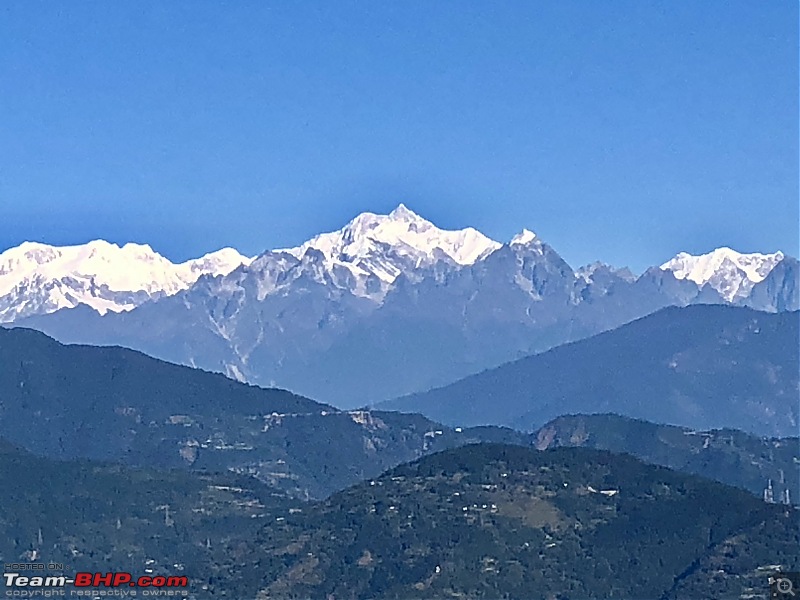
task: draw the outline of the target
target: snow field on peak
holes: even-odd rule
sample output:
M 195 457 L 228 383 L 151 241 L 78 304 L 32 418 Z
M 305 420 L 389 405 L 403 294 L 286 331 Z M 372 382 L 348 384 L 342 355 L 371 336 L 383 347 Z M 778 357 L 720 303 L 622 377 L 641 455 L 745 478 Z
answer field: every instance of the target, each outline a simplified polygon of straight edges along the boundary
M 440 229 L 401 204 L 388 215 L 380 215 L 368 212 L 360 214 L 340 230 L 318 235 L 298 247 L 281 250 L 301 259 L 309 249 L 319 250 L 328 263 L 346 266 L 358 277 L 375 275 L 385 283 L 391 283 L 402 273 L 402 268 L 391 260 L 383 260 L 388 255 L 412 263 L 414 268 L 433 264 L 445 256 L 457 264 L 464 266 L 473 264 L 501 246 L 472 227 L 453 231 Z
M 772 269 L 785 257 L 781 251 L 769 254 L 754 253 L 744 254 L 723 246 L 706 254 L 696 256 L 683 252 L 661 266 L 661 270 L 671 270 L 677 279 L 689 279 L 700 285 L 707 283 L 719 270 L 723 264 L 727 260 L 743 271 L 749 280 L 755 283 L 763 281 Z
M 697 256 L 682 252 L 659 267 L 663 270 L 671 271 L 677 279 L 687 279 L 702 287 L 708 284 L 718 291 L 726 300 L 730 301 L 742 292 L 748 293 L 754 284 L 762 282 L 777 264 L 785 258 L 781 251 L 769 254 L 756 253 L 744 254 L 726 247 L 722 247 L 705 254 Z
M 33 242 L 25 242 L 0 254 L 0 296 L 22 294 L 31 289 L 46 290 L 52 309 L 71 308 L 79 304 L 86 304 L 102 314 L 109 310 L 117 312 L 135 308 L 131 303 L 116 303 L 108 294 L 119 293 L 174 294 L 191 286 L 202 274 L 226 275 L 242 264 L 248 264 L 252 260 L 228 248 L 179 264 L 174 264 L 147 245 L 130 243 L 120 246 L 101 240 L 95 240 L 85 244 L 59 247 Z

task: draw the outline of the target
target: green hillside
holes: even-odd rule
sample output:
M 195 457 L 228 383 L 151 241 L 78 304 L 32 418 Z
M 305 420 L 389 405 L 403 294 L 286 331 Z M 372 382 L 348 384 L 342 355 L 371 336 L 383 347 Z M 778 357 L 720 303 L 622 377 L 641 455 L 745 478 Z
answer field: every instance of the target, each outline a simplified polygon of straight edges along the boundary
M 535 435 L 537 449 L 544 449 L 562 446 L 578 446 L 631 454 L 644 462 L 665 466 L 681 472 L 695 474 L 730 485 L 746 489 L 761 498 L 771 481 L 775 501 L 782 502 L 788 490 L 791 503 L 797 504 L 800 487 L 800 441 L 797 437 L 783 438 L 762 438 L 731 429 L 700 431 L 627 418 L 616 415 L 596 415 L 568 415 L 557 418 L 543 426 Z
M 397 468 L 382 476 L 339 493 L 312 510 L 288 517 L 282 525 L 263 528 L 256 557 L 238 575 L 246 580 L 261 572 L 259 598 L 618 598 L 737 597 L 749 589 L 766 598 L 767 580 L 760 567 L 778 564 L 798 568 L 796 510 L 764 503 L 746 492 L 639 462 L 631 457 L 582 448 L 563 448 L 541 452 L 519 447 L 485 444 L 446 451 Z M 740 552 L 724 575 L 714 572 L 719 556 L 727 556 L 727 547 Z M 726 595 L 707 595 L 712 574 Z
M 341 411 L 282 390 L 265 389 L 233 381 L 224 376 L 164 362 L 124 348 L 63 345 L 34 330 L 0 328 L 0 436 L 39 455 L 62 459 L 83 458 L 118 462 L 134 466 L 236 472 L 252 476 L 280 490 L 300 498 L 321 498 L 396 465 L 442 449 L 488 439 L 510 443 L 531 444 L 529 436 L 507 429 L 454 430 L 419 416 L 376 411 Z
M 128 571 L 138 576 L 151 569 L 154 574 L 185 575 L 191 579 L 189 588 L 203 598 L 215 589 L 214 582 L 227 573 L 234 563 L 241 562 L 256 525 L 269 522 L 299 503 L 277 495 L 254 479 L 228 474 L 204 474 L 181 471 L 154 471 L 86 461 L 58 461 L 37 457 L 0 440 L 0 562 L 52 562 L 64 564 L 64 575 L 71 576 L 80 571 Z

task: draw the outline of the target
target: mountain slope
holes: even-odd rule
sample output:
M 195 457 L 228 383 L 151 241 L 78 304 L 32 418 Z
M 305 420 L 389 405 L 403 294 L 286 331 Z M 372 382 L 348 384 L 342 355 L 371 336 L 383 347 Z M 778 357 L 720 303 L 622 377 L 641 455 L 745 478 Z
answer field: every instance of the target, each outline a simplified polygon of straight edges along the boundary
M 781 251 L 771 254 L 742 254 L 724 246 L 704 255 L 694 256 L 687 253 L 681 253 L 661 266 L 661 270 L 669 270 L 679 279 L 688 279 L 701 286 L 708 285 L 716 290 L 726 301 L 731 302 L 735 299 L 748 297 L 754 285 L 763 281 L 769 274 L 785 257 Z
M 485 433 L 457 432 L 416 415 L 360 411 L 345 412 L 281 390 L 263 389 L 233 381 L 223 376 L 162 362 L 134 351 L 112 347 L 64 346 L 34 330 L 0 328 L 0 436 L 37 454 L 61 459 L 78 458 L 119 461 L 129 465 L 224 471 L 229 470 L 251 475 L 297 497 L 320 497 L 401 463 L 444 448 L 479 441 Z M 528 436 L 507 430 L 493 432 L 507 442 L 530 444 Z
M 413 270 L 430 266 L 440 261 L 452 262 L 458 265 L 470 265 L 497 249 L 501 245 L 472 228 L 456 231 L 442 230 L 401 204 L 386 216 L 372 213 L 362 213 L 340 230 L 319 235 L 299 246 L 284 251 L 300 259 L 310 250 L 321 252 L 331 271 L 338 265 L 347 268 L 356 278 L 374 276 L 383 283 L 391 283 L 402 273 L 408 274 Z
M 94 288 L 80 280 L 81 290 L 59 305 L 36 283 L 0 300 L 16 325 L 37 328 L 64 342 L 126 346 L 172 362 L 204 368 L 264 386 L 279 386 L 347 409 L 439 386 L 521 357 L 611 329 L 666 307 L 701 303 L 745 305 L 771 312 L 800 309 L 797 262 L 781 253 L 743 256 L 725 248 L 697 258 L 682 254 L 660 267 L 654 267 L 637 277 L 627 270 L 596 263 L 576 270 L 532 231 L 525 230 L 506 244 L 499 244 L 472 228 L 447 232 L 401 205 L 387 215 L 363 213 L 335 232 L 323 233 L 294 248 L 271 250 L 226 275 L 195 277 L 195 284 L 172 295 L 144 294 L 102 300 L 125 312 L 100 314 L 92 307 Z M 51 312 L 60 305 L 78 307 Z
M 59 247 L 38 243 L 27 242 L 0 254 L 0 323 L 13 321 L 29 316 L 54 312 L 61 309 L 84 305 L 101 314 L 131 310 L 145 301 L 171 295 L 189 288 L 201 275 L 226 275 L 250 260 L 229 247 L 180 264 L 173 264 L 148 246 L 129 243 L 121 247 L 98 239 L 83 245 Z
M 644 464 L 626 456 L 576 447 L 544 451 L 492 444 L 465 447 L 436 454 L 340 492 L 324 502 L 306 503 L 276 495 L 253 479 L 229 474 L 142 470 L 85 461 L 55 461 L 34 456 L 0 441 L 0 478 L 16 485 L 0 487 L 0 558 L 5 562 L 61 562 L 68 577 L 79 571 L 186 576 L 190 598 L 437 598 L 441 597 L 626 598 L 767 598 L 766 578 L 777 569 L 798 569 L 796 512 L 762 502 L 740 490 Z
M 694 597 L 737 598 L 749 589 L 767 592 L 767 573 L 756 570 L 767 565 L 798 566 L 796 511 L 764 503 L 746 492 L 637 461 L 631 457 L 580 448 L 565 448 L 541 452 L 523 448 L 485 444 L 442 452 L 392 470 L 381 477 L 340 492 L 323 503 L 262 530 L 259 547 L 233 579 L 262 588 L 258 598 L 446 598 L 661 598 Z M 726 547 L 738 552 L 738 564 L 721 575 L 714 570 L 714 559 Z
M 800 263 L 796 258 L 786 257 L 772 269 L 766 277 L 760 282 L 755 284 L 750 295 L 745 302 L 746 305 L 758 310 L 774 312 L 797 310 L 800 305 Z
M 130 571 L 135 577 L 146 574 L 189 577 L 187 590 L 200 597 L 210 596 L 209 583 L 223 575 L 234 562 L 241 561 L 241 545 L 251 541 L 254 524 L 269 522 L 301 503 L 275 495 L 254 479 L 230 474 L 198 474 L 179 471 L 152 471 L 86 461 L 58 461 L 34 456 L 0 440 L 0 480 L 15 484 L 0 486 L 0 559 L 3 563 L 32 562 L 64 564 L 64 576 L 71 577 L 81 571 L 95 572 Z M 60 574 L 48 570 L 47 575 Z
M 771 486 L 774 502 L 782 503 L 788 491 L 791 503 L 800 504 L 797 493 L 800 488 L 800 440 L 796 437 L 779 439 L 761 438 L 735 430 L 698 431 L 606 414 L 594 415 L 568 415 L 557 418 L 546 424 L 535 433 L 537 448 L 541 450 L 548 448 L 578 446 L 629 454 L 647 463 L 660 465 L 685 473 L 695 474 L 733 486 L 746 489 L 762 499 L 766 489 Z
M 442 388 L 380 404 L 383 409 L 421 412 L 433 419 L 452 425 L 503 424 L 533 429 L 562 414 L 610 412 L 631 417 L 701 429 L 728 427 L 768 436 L 796 434 L 798 426 L 798 312 L 770 314 L 732 307 L 699 305 L 680 309 L 670 308 L 598 336 L 570 344 L 493 369 Z

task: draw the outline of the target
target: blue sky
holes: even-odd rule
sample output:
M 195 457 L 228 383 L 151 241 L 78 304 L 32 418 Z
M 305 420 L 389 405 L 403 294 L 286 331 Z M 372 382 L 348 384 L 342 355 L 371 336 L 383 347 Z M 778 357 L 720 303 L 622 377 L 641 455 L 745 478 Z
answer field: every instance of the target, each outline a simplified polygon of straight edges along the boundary
M 248 254 L 299 243 L 317 232 L 338 228 L 360 211 L 386 212 L 401 201 L 444 228 L 474 226 L 502 242 L 524 227 L 532 228 L 575 266 L 598 259 L 640 270 L 682 251 L 701 252 L 725 244 L 744 251 L 798 250 L 798 4 L 792 1 L 615 2 L 264 2 L 6 2 L 0 8 L 0 250 L 30 239 L 56 244 L 79 243 L 100 237 L 116 242 L 143 241 L 177 261 L 229 244 Z

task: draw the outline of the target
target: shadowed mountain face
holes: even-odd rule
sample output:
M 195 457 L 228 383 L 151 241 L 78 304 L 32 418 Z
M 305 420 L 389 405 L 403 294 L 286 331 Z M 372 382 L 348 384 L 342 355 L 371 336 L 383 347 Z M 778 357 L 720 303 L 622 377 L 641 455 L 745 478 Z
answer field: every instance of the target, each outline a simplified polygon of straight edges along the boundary
M 361 214 L 339 231 L 322 234 L 296 248 L 268 251 L 251 261 L 231 251 L 205 258 L 173 282 L 187 265 L 174 265 L 148 252 L 121 260 L 108 244 L 68 250 L 79 257 L 65 265 L 52 257 L 67 251 L 48 247 L 12 249 L 7 260 L 0 259 L 0 322 L 38 329 L 64 342 L 125 346 L 162 359 L 222 373 L 263 386 L 277 386 L 348 409 L 449 383 L 462 377 L 613 328 L 666 307 L 703 303 L 748 306 L 770 312 L 799 308 L 797 260 L 782 254 L 742 255 L 725 247 L 699 257 L 682 253 L 660 267 L 652 267 L 639 276 L 598 262 L 575 270 L 554 249 L 528 230 L 506 244 L 495 243 L 475 230 L 445 231 L 402 206 L 388 215 Z M 120 271 L 138 276 L 117 282 Z
M 695 474 L 730 485 L 746 489 L 762 498 L 765 490 L 771 485 L 774 502 L 782 503 L 788 493 L 791 503 L 798 504 L 800 488 L 800 439 L 794 437 L 777 439 L 756 437 L 737 430 L 722 430 L 700 431 L 605 414 L 601 415 L 570 415 L 559 417 L 543 426 L 535 435 L 537 449 L 578 446 L 629 454 L 647 463 L 662 465 L 681 472 Z
M 610 413 L 656 422 L 680 425 L 697 429 L 734 428 L 765 436 L 797 435 L 798 427 L 798 334 L 799 312 L 770 314 L 719 305 L 666 309 L 612 331 L 511 363 L 465 379 L 445 387 L 379 404 L 380 408 L 422 413 L 443 423 L 460 425 L 501 424 L 531 430 L 560 415 L 580 413 Z
M 24 329 L 0 330 L 0 434 L 16 444 L 43 456 L 119 461 L 130 465 L 232 471 L 253 476 L 298 497 L 321 497 L 398 464 L 444 448 L 483 440 L 485 432 L 455 431 L 417 415 L 359 411 L 344 412 L 281 390 L 267 390 L 233 381 L 221 375 L 166 363 L 133 351 L 115 347 L 64 346 L 38 332 Z M 530 444 L 529 437 L 506 429 L 488 433 L 504 442 Z
M 394 469 L 383 476 L 334 495 L 327 501 L 261 531 L 258 547 L 251 559 L 233 578 L 261 589 L 258 598 L 445 598 L 736 598 L 750 590 L 767 593 L 767 565 L 798 566 L 796 511 L 764 503 L 744 491 L 638 462 L 632 457 L 579 448 L 565 448 L 541 452 L 518 447 L 486 444 L 446 451 Z M 717 572 L 721 560 L 730 568 Z

